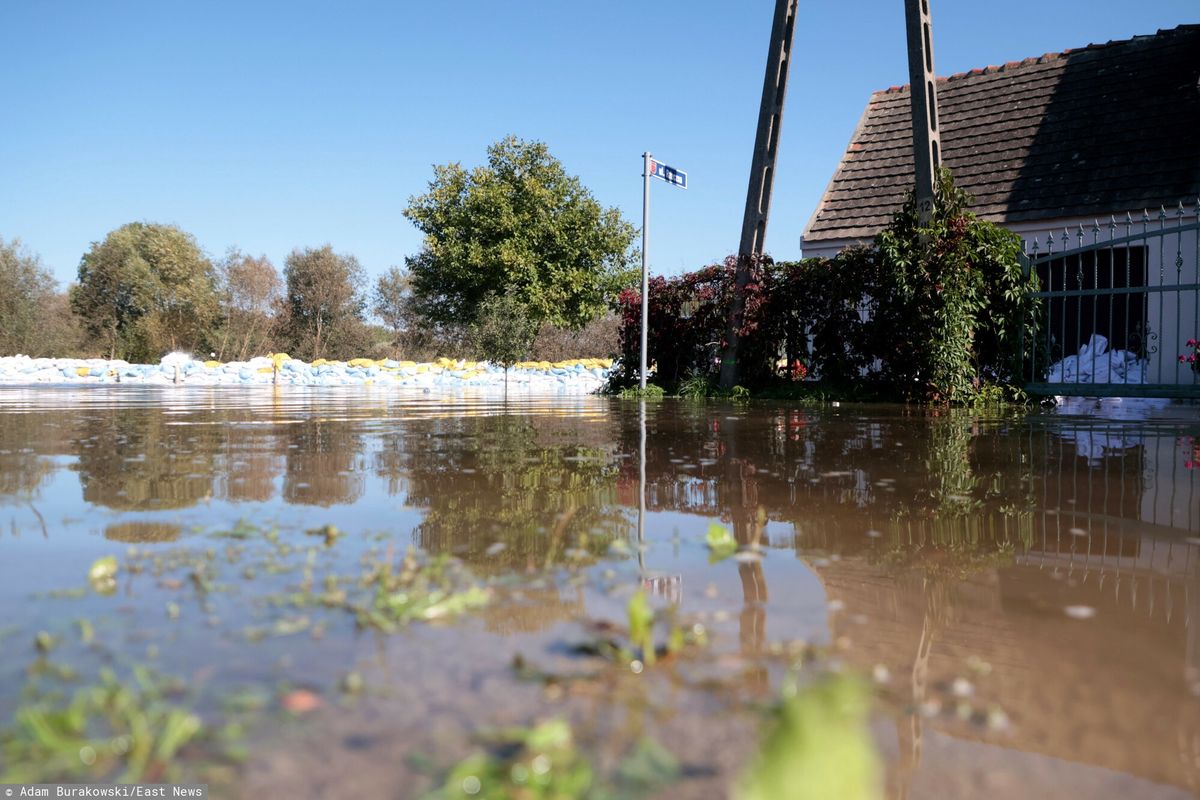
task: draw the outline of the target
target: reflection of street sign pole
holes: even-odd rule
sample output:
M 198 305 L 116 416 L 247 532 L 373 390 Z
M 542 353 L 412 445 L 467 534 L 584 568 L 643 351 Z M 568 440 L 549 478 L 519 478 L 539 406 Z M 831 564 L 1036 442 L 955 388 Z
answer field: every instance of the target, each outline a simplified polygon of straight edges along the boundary
M 648 317 L 648 262 L 650 178 L 655 177 L 683 189 L 687 189 L 687 173 L 683 172 L 653 159 L 648 151 L 643 154 L 644 159 L 643 214 L 641 260 L 641 329 L 639 387 L 645 391 L 647 381 Z
M 645 538 L 644 522 L 645 518 L 646 494 L 646 402 L 644 397 L 640 400 L 639 409 L 639 429 L 640 433 L 639 448 L 639 500 L 638 523 L 638 560 L 640 573 L 644 574 L 645 570 L 644 556 Z

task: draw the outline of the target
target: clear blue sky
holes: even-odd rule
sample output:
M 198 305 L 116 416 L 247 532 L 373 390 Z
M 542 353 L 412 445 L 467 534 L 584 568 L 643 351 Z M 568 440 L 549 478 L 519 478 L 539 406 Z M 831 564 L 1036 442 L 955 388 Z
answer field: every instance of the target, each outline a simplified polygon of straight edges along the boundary
M 357 256 L 372 276 L 420 249 L 420 238 L 401 213 L 409 197 L 424 190 L 434 163 L 483 161 L 487 144 L 507 134 L 542 140 L 607 205 L 616 205 L 637 225 L 641 216 L 640 154 L 646 150 L 689 173 L 689 190 L 653 187 L 651 269 L 674 274 L 720 258 L 736 248 L 773 4 L 771 0 L 532 0 L 428 2 L 162 2 L 0 0 L 0 109 L 0 237 L 23 239 L 65 284 L 74 277 L 81 253 L 112 229 L 133 220 L 175 223 L 194 234 L 206 252 L 217 257 L 232 245 L 282 264 L 291 248 L 324 244 Z M 906 81 L 902 0 L 802 0 L 767 248 L 778 259 L 798 256 L 800 235 L 872 91 Z M 943 74 L 1200 21 L 1198 0 L 1011 0 L 992 2 L 933 0 L 936 67 Z

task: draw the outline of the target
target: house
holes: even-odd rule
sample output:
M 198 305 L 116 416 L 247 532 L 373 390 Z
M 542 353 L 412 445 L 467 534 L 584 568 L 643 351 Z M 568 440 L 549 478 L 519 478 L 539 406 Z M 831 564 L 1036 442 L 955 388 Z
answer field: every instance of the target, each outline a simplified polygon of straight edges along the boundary
M 975 196 L 972 211 L 1023 236 L 1042 279 L 1042 289 L 1067 292 L 1116 289 L 1119 293 L 1091 298 L 1050 297 L 1050 322 L 1062 328 L 1052 339 L 1054 360 L 1075 352 L 1097 332 L 1117 348 L 1128 348 L 1149 362 L 1139 382 L 1157 384 L 1196 384 L 1196 372 L 1176 362 L 1186 340 L 1197 335 L 1197 269 L 1200 253 L 1196 240 L 1197 209 L 1200 204 L 1200 25 L 1192 24 L 1133 38 L 983 68 L 937 80 L 942 160 L 960 186 Z M 851 245 L 869 242 L 901 205 L 913 182 L 909 89 L 905 85 L 873 94 L 835 173 L 801 238 L 804 257 L 830 256 Z

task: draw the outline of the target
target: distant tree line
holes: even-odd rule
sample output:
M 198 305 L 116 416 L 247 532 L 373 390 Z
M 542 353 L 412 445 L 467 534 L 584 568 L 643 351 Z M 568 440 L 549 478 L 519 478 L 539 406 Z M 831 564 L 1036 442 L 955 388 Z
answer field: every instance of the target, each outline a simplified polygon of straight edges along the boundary
M 0 355 L 87 355 L 150 363 L 175 350 L 228 361 L 283 351 L 302 359 L 394 356 L 417 359 L 441 355 L 492 355 L 489 349 L 503 345 L 495 355 L 508 364 L 539 350 L 544 357 L 612 354 L 617 348 L 615 317 L 611 310 L 619 291 L 632 282 L 634 229 L 613 209 L 604 209 L 542 144 L 509 137 L 489 147 L 487 164 L 470 170 L 456 164 L 436 166 L 427 193 L 411 198 L 404 215 L 425 235 L 421 251 L 370 284 L 357 258 L 326 246 L 292 250 L 280 271 L 264 256 L 253 257 L 234 248 L 215 261 L 206 255 L 192 235 L 175 226 L 134 221 L 111 232 L 82 255 L 76 282 L 63 292 L 39 259 L 18 240 L 0 240 Z

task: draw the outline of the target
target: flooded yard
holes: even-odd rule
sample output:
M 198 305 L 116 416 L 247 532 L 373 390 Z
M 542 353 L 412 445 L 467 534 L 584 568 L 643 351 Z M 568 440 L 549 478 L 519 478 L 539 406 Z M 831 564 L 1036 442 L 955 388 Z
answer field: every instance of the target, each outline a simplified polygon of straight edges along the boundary
M 1200 409 L 1180 404 L 1131 414 L 1127 403 L 1002 415 L 884 406 L 638 402 L 596 397 L 515 400 L 403 395 L 382 389 L 97 388 L 0 389 L 0 778 L 17 781 L 172 780 L 210 783 L 215 796 L 551 797 L 555 794 L 500 794 L 496 782 L 529 787 L 551 774 L 560 796 L 714 798 L 746 779 L 779 698 L 838 676 L 869 698 L 868 732 L 885 798 L 1195 797 L 1200 779 Z

